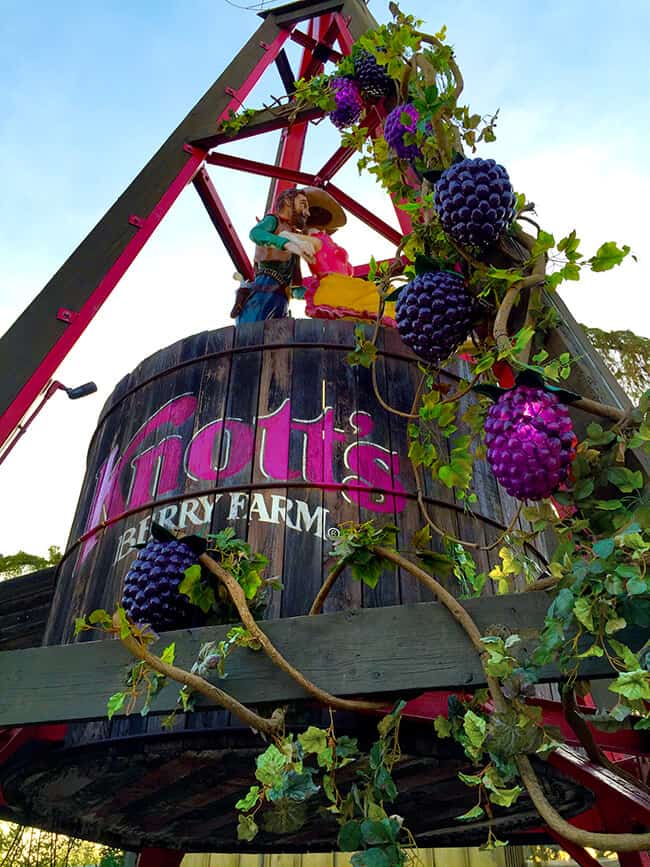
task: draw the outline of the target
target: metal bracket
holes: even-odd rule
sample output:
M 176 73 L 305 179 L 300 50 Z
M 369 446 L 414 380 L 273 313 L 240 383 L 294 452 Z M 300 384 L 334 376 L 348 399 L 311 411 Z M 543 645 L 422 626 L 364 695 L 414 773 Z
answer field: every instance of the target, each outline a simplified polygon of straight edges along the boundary
M 61 307 L 57 312 L 56 316 L 57 320 L 64 322 L 68 324 L 72 323 L 79 315 L 77 312 L 67 308 Z
M 183 151 L 188 154 L 192 155 L 194 154 L 194 150 L 193 146 L 187 143 L 186 142 L 183 146 Z
M 136 215 L 130 215 L 128 219 L 129 224 L 137 228 L 142 228 L 144 224 L 144 219 Z

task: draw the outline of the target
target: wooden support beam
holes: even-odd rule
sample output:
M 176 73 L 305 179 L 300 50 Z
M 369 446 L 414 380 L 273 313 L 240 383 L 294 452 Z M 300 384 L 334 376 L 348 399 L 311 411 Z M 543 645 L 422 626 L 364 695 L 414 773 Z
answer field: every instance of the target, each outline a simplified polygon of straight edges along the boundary
M 319 686 L 338 695 L 408 696 L 427 690 L 477 688 L 486 683 L 478 658 L 460 627 L 436 602 L 402 606 L 348 611 L 313 617 L 304 616 L 261 623 L 263 628 L 281 652 Z M 0 652 L 0 726 L 99 719 L 105 716 L 107 697 L 122 689 L 125 672 L 132 659 L 118 640 Z M 309 698 L 304 691 L 261 652 L 239 649 L 227 660 L 227 679 L 217 683 L 241 701 L 249 704 L 281 703 Z M 542 593 L 474 599 L 464 603 L 483 632 L 497 622 L 522 636 L 523 642 L 533 640 L 542 628 L 549 600 Z M 228 625 L 167 633 L 152 649 L 159 654 L 170 641 L 176 642 L 176 663 L 189 670 L 203 642 L 224 639 Z M 611 676 L 611 671 L 601 659 L 587 659 L 581 669 L 581 676 L 592 678 Z M 177 687 L 171 683 L 157 697 L 154 712 L 168 712 L 175 706 Z M 642 631 L 626 630 L 620 638 L 636 647 L 643 643 Z M 559 671 L 551 665 L 543 670 L 543 682 L 559 680 Z

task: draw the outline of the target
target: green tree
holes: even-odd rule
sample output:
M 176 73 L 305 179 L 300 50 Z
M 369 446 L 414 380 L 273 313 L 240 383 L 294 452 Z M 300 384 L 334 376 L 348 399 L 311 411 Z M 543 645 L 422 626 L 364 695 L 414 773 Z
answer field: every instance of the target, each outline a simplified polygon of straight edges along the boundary
M 124 853 L 115 849 L 101 846 L 90 842 L 28 827 L 2 822 L 0 826 L 0 866 L 5 867 L 87 867 L 87 865 L 98 865 L 98 867 L 123 867 Z
M 25 552 L 21 550 L 14 554 L 6 555 L 0 554 L 0 580 L 17 577 L 35 571 L 55 565 L 61 560 L 62 554 L 59 546 L 51 545 L 48 549 L 48 554 L 47 558 Z
M 588 338 L 594 347 L 603 357 L 607 365 L 622 387 L 634 403 L 638 403 L 645 391 L 650 388 L 650 339 L 639 336 L 628 330 L 606 332 L 596 328 L 583 326 Z

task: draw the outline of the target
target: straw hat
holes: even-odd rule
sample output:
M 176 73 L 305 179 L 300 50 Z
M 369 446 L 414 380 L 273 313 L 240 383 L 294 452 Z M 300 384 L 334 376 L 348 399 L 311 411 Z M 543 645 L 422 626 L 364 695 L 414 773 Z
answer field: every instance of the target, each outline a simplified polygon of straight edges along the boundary
M 329 193 L 319 187 L 306 187 L 299 190 L 307 197 L 310 210 L 310 215 L 307 222 L 307 227 L 320 229 L 331 232 L 345 225 L 347 221 L 346 215 L 341 207 Z

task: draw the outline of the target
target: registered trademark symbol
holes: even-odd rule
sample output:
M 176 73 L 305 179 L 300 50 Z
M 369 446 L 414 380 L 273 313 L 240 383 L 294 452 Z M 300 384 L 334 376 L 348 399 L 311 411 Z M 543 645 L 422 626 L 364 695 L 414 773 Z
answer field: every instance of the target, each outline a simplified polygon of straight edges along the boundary
M 332 539 L 340 537 L 341 533 L 341 532 L 338 527 L 331 527 L 327 532 L 327 538 Z

